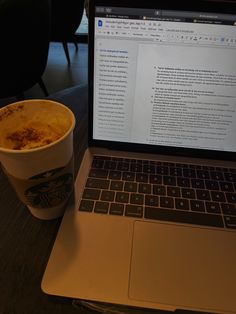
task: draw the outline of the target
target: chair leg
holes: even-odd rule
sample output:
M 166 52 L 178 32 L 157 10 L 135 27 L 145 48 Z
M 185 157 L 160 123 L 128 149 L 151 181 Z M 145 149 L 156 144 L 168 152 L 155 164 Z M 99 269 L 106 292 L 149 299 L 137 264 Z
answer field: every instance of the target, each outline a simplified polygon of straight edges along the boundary
M 43 92 L 44 92 L 45 96 L 49 96 L 49 94 L 45 85 L 41 77 L 38 82 L 39 85 Z
M 73 40 L 75 47 L 76 51 L 78 51 L 78 45 L 75 35 L 74 37 L 74 42 Z
M 67 60 L 69 67 L 70 65 L 70 59 L 67 43 L 66 42 L 62 42 L 64 50 Z

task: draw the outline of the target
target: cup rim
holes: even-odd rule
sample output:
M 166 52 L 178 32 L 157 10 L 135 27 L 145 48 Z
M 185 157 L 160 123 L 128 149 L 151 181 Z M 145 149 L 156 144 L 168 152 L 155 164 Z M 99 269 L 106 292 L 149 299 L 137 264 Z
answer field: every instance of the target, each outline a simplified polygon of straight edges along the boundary
M 59 102 L 53 100 L 47 99 L 27 99 L 25 100 L 24 100 L 12 103 L 0 108 L 0 111 L 6 109 L 4 108 L 10 107 L 15 105 L 19 105 L 24 103 L 39 102 L 50 102 L 62 107 L 68 111 L 69 112 L 72 119 L 72 123 L 70 127 L 62 137 L 53 142 L 43 146 L 30 149 L 25 149 L 21 150 L 5 148 L 0 146 L 0 153 L 22 154 L 26 154 L 45 150 L 52 146 L 53 146 L 58 143 L 63 141 L 68 135 L 71 131 L 72 132 L 75 126 L 75 118 L 74 114 L 70 108 L 69 108 L 65 105 Z

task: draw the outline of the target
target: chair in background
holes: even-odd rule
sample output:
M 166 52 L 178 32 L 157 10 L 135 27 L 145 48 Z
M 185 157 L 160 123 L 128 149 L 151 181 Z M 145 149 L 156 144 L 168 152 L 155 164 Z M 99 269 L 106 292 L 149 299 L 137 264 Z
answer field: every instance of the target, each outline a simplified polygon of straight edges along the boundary
M 78 47 L 76 39 L 75 33 L 81 22 L 83 14 L 84 8 L 84 0 L 51 0 L 51 30 L 50 41 L 62 42 L 68 64 L 70 66 L 70 58 L 67 43 L 71 42 L 75 43 L 76 51 L 78 51 Z
M 49 0 L 42 0 L 38 1 L 32 0 L 0 0 L 0 82 L 0 98 L 6 98 L 15 96 L 18 99 L 24 99 L 24 92 L 38 83 L 47 97 L 48 93 L 43 81 L 42 76 L 47 64 L 49 45 L 50 11 L 50 5 Z

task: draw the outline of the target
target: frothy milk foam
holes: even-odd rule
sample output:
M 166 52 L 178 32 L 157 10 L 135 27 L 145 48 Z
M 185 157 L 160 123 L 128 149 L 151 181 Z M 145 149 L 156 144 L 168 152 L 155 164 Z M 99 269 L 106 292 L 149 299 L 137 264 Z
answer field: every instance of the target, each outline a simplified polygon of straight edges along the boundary
M 8 149 L 19 150 L 26 150 L 41 147 L 49 144 L 61 138 L 69 129 L 71 125 L 71 118 L 66 109 L 62 106 L 55 105 L 53 102 L 47 101 L 34 100 L 28 104 L 20 103 L 7 106 L 0 110 L 0 147 Z

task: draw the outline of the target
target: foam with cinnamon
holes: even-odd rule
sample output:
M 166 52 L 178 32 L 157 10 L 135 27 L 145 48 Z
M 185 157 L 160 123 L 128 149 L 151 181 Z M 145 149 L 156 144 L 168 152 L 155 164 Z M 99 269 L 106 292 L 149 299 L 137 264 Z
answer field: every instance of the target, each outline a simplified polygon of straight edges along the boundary
M 21 102 L 11 105 L 5 107 L 0 110 L 0 147 L 8 149 L 19 150 L 27 150 L 45 146 L 58 140 L 70 129 L 72 123 L 71 121 L 71 117 L 63 106 L 59 106 L 53 102 L 44 100 L 32 100 L 32 102 L 26 102 L 28 103 Z

